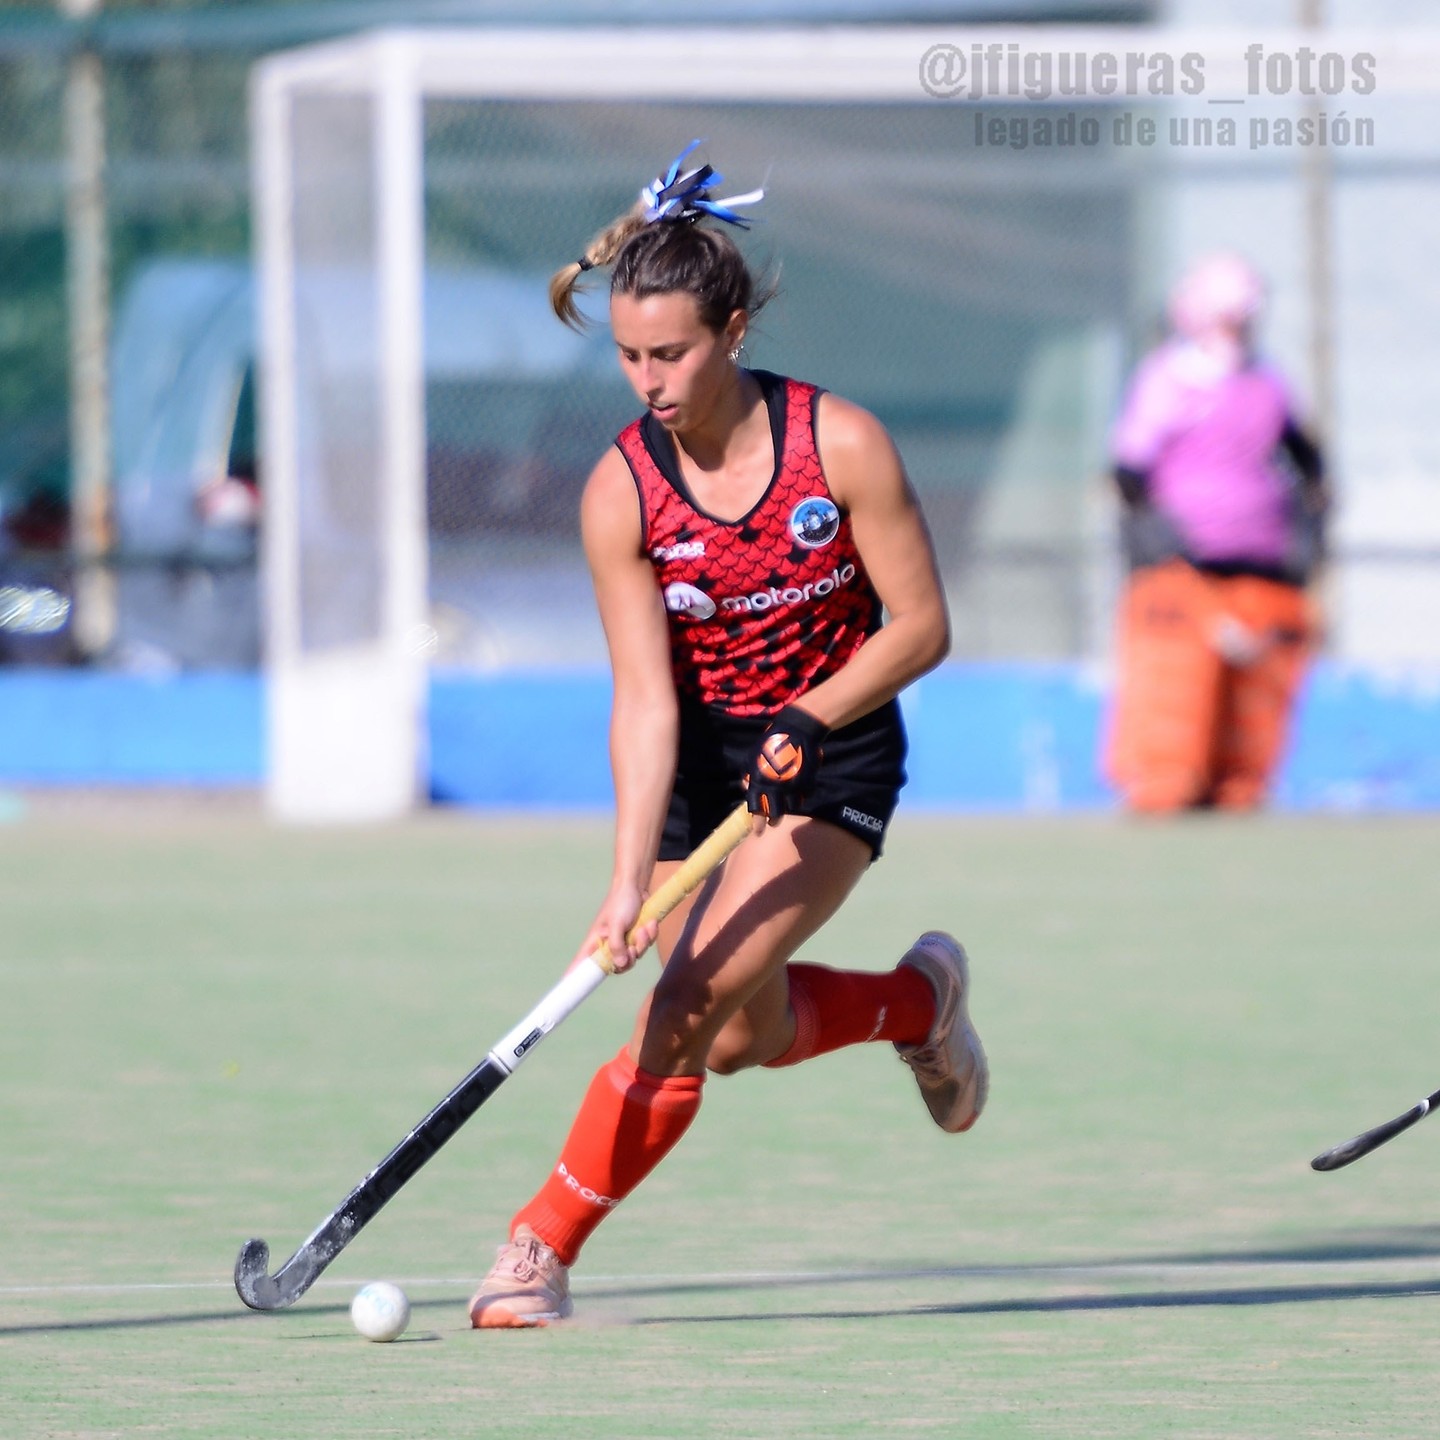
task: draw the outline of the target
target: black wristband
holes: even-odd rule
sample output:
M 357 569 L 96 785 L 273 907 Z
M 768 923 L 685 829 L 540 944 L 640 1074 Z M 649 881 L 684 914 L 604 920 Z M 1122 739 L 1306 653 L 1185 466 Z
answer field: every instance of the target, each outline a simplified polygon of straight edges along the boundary
M 830 729 L 809 712 L 795 704 L 787 704 L 773 717 L 767 729 L 767 733 L 783 732 L 798 736 L 806 743 L 818 748 L 829 735 Z

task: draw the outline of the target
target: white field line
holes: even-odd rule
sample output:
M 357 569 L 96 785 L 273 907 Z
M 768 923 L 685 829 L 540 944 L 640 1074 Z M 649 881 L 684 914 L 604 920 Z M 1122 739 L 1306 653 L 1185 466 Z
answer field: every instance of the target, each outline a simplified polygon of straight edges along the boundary
M 1425 1273 L 1440 1270 L 1440 1254 L 1365 1258 L 1286 1258 L 1092 1262 L 1045 1265 L 1022 1264 L 855 1271 L 730 1272 L 671 1274 L 588 1275 L 574 1279 L 574 1292 L 621 1289 L 641 1292 L 692 1287 L 735 1288 L 859 1284 L 901 1281 L 1023 1279 L 1066 1282 L 1084 1279 L 1181 1278 L 1209 1274 L 1261 1274 L 1323 1270 L 1330 1273 L 1379 1272 Z M 0 1285 L 0 1296 L 48 1297 L 218 1291 L 233 1291 L 231 1280 L 159 1283 L 134 1282 Z M 395 1283 L 418 1290 L 473 1286 L 478 1275 L 458 1277 L 430 1276 L 395 1279 Z M 366 1282 L 363 1278 L 341 1279 L 331 1277 L 316 1280 L 310 1290 L 354 1290 Z

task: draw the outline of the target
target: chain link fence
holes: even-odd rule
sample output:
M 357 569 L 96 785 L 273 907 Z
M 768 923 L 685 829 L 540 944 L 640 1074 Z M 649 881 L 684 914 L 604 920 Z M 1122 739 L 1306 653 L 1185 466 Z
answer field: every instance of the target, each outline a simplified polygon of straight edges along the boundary
M 476 336 L 458 333 L 475 307 L 534 336 L 544 324 L 542 283 L 682 144 L 699 134 L 738 188 L 772 185 L 749 253 L 778 269 L 781 295 L 756 326 L 749 362 L 809 377 L 875 410 L 894 432 L 932 519 L 951 591 L 959 657 L 1085 658 L 1104 651 L 1114 571 L 1113 513 L 1101 479 L 1106 425 L 1126 369 L 1153 333 L 1167 279 L 1205 236 L 1254 242 L 1276 285 L 1270 339 L 1306 390 L 1308 308 L 1301 254 L 1316 151 L 1226 149 L 1169 132 L 1166 107 L 1152 107 L 1161 141 L 1148 150 L 1115 142 L 1114 122 L 1147 107 L 1083 106 L 1106 138 L 1098 145 L 1043 143 L 1037 122 L 1063 114 L 1050 104 L 924 102 L 918 72 L 916 105 L 563 106 L 432 102 L 426 109 L 427 259 L 450 332 L 435 331 L 427 392 L 431 561 L 440 658 L 467 665 L 590 658 L 597 647 L 575 535 L 575 499 L 589 465 L 634 408 L 607 355 L 604 336 L 549 377 L 495 359 L 475 364 Z M 260 512 L 255 456 L 247 75 L 261 42 L 177 46 L 157 28 L 102 48 L 105 276 L 110 293 L 108 454 L 114 483 L 106 568 L 114 579 L 114 624 L 100 661 L 128 667 L 254 666 L 260 657 L 255 545 Z M 1416 389 L 1440 329 L 1427 255 L 1437 234 L 1435 95 L 1390 94 L 1384 69 L 1375 95 L 1348 118 L 1371 117 L 1375 143 L 1327 152 L 1336 392 L 1331 426 L 1341 500 L 1335 591 L 1359 656 L 1397 632 L 1386 614 L 1418 615 L 1435 584 L 1439 540 L 1418 520 L 1399 544 L 1385 507 L 1425 505 L 1433 455 Z M 0 664 L 80 660 L 63 610 L 77 578 L 71 558 L 71 330 L 66 102 L 73 34 L 37 5 L 44 39 L 0 29 Z M 540 587 L 561 615 L 544 638 L 514 631 L 512 617 Z

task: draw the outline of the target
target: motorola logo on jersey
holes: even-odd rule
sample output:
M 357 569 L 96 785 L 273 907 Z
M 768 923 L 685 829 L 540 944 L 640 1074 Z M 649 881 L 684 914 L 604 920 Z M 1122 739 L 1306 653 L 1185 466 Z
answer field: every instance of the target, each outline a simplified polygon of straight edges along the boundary
M 834 590 L 848 584 L 856 577 L 856 566 L 848 563 L 818 580 L 798 586 L 780 587 L 776 586 L 744 596 L 721 598 L 720 607 L 728 613 L 762 612 L 777 607 L 804 603 L 826 596 Z
M 808 498 L 797 505 L 789 518 L 789 529 L 794 539 L 807 548 L 820 548 L 831 542 L 838 532 L 840 521 L 840 511 L 829 498 L 817 496 Z
M 664 592 L 664 600 L 667 610 L 673 613 L 686 615 L 697 620 L 708 620 L 716 614 L 716 604 L 706 593 L 694 586 L 682 581 L 675 581 L 668 585 Z
M 806 603 L 825 596 L 853 581 L 857 572 L 854 564 L 848 563 L 817 580 L 787 587 L 775 586 L 746 595 L 722 597 L 718 602 L 718 608 L 728 614 L 764 612 L 774 608 Z M 700 621 L 710 620 L 717 613 L 717 602 L 703 591 L 687 582 L 674 581 L 664 589 L 664 602 L 668 611 Z

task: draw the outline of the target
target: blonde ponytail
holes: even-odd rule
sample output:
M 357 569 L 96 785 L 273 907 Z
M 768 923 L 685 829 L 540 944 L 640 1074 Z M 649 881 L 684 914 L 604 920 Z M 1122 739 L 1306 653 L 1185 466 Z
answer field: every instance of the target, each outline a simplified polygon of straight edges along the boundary
M 575 294 L 580 277 L 590 269 L 606 267 L 611 264 L 627 241 L 645 227 L 646 220 L 639 206 L 618 218 L 593 238 L 579 259 L 562 267 L 551 277 L 549 295 L 553 311 L 559 319 L 572 329 L 583 332 L 587 323 L 575 303 Z

